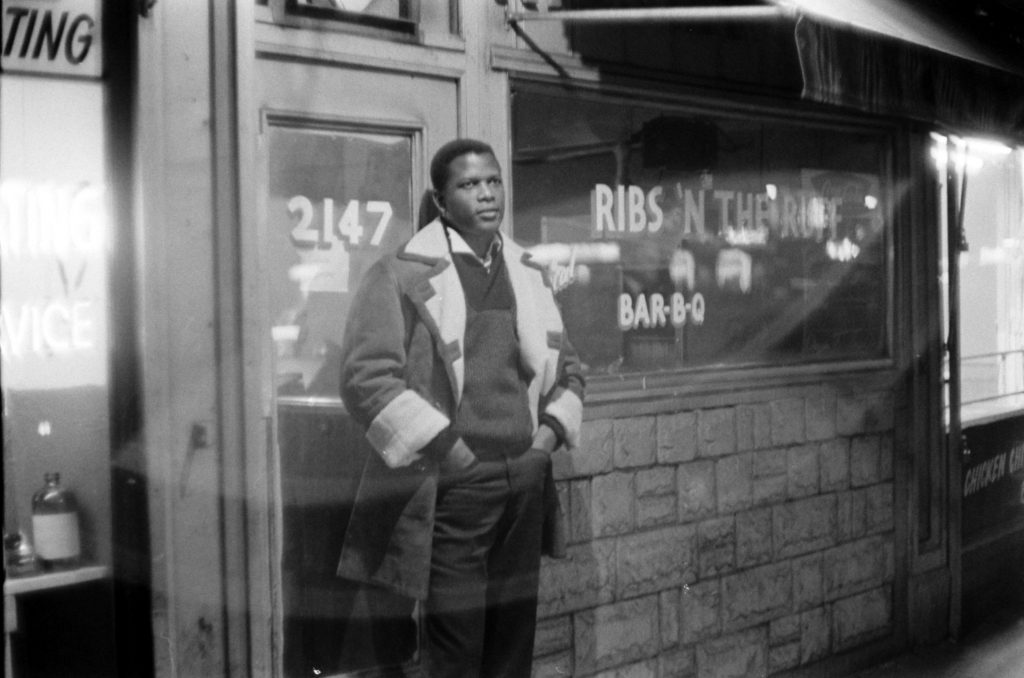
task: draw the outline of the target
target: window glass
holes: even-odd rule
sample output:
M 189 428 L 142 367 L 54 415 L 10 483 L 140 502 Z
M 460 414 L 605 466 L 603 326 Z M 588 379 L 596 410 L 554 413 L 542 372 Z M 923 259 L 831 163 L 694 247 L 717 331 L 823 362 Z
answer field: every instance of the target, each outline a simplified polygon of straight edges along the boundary
M 108 273 L 114 230 L 111 217 L 104 87 L 100 82 L 3 75 L 0 102 L 0 270 L 0 347 L 3 418 L 5 570 L 5 606 L 10 624 L 9 649 L 24 676 L 34 671 L 56 675 L 73 670 L 104 676 L 113 671 L 111 601 L 105 588 L 112 566 L 111 471 L 110 365 Z M 34 497 L 56 473 L 63 495 L 56 489 Z M 45 628 L 33 621 L 45 619 Z
M 318 8 L 396 18 L 408 18 L 409 2 L 397 0 L 294 0 L 295 9 Z
M 277 20 L 285 23 L 302 22 L 309 20 L 324 20 L 342 22 L 355 26 L 363 26 L 395 30 L 402 32 L 414 32 L 419 19 L 419 0 L 269 0 Z
M 65 80 L 51 87 L 36 79 L 5 78 L 3 153 L 0 177 L 0 250 L 3 293 L 0 338 L 4 410 L 5 526 L 29 532 L 32 493 L 42 485 L 44 472 L 60 472 L 64 484 L 74 486 L 90 529 L 83 542 L 83 562 L 109 562 L 109 471 L 107 304 L 107 240 L 110 230 L 104 159 L 102 86 Z M 25 114 L 33 101 L 56 117 Z M 71 101 L 77 114 L 69 119 L 56 112 L 66 110 Z
M 265 254 L 275 371 L 278 428 L 279 554 L 281 585 L 278 620 L 283 637 L 283 668 L 286 676 L 330 675 L 375 664 L 394 664 L 410 658 L 416 647 L 412 602 L 377 597 L 336 576 L 341 543 L 359 476 L 368 450 L 361 430 L 345 412 L 340 401 L 340 346 L 352 298 L 366 269 L 383 254 L 412 234 L 414 145 L 412 133 L 367 131 L 271 117 L 268 135 L 268 185 L 266 211 Z
M 800 363 L 813 361 L 882 358 L 888 356 L 889 140 L 885 134 L 772 118 L 734 117 L 525 85 L 517 88 L 513 100 L 513 206 L 515 235 L 550 265 L 569 332 L 590 375 L 719 365 Z
M 364 271 L 386 250 L 394 247 L 411 233 L 412 213 L 411 138 L 338 130 L 273 126 L 270 135 L 270 180 L 268 202 L 271 277 L 270 300 L 277 357 L 278 393 L 339 397 L 339 344 L 352 295 Z
M 966 186 L 964 193 L 964 249 L 960 256 L 960 286 L 961 392 L 964 421 L 998 414 L 1024 411 L 1024 151 L 999 146 L 972 144 L 969 140 L 963 145 Z

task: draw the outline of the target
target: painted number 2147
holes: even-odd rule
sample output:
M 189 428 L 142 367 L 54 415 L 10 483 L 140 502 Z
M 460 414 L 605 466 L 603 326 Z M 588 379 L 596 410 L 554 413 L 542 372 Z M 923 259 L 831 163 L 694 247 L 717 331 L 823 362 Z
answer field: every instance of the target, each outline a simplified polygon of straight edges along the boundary
M 357 200 L 349 200 L 335 222 L 335 201 L 331 198 L 324 198 L 321 219 L 317 221 L 317 212 L 311 200 L 305 196 L 297 195 L 288 200 L 287 209 L 292 216 L 298 216 L 298 222 L 291 231 L 291 239 L 295 247 L 329 249 L 336 243 L 346 242 L 351 246 L 359 246 L 367 232 L 367 226 L 364 222 L 361 202 Z M 372 232 L 369 239 L 369 246 L 380 246 L 393 213 L 390 203 L 385 201 L 365 201 L 365 214 L 371 217 L 376 216 L 376 223 L 372 225 Z

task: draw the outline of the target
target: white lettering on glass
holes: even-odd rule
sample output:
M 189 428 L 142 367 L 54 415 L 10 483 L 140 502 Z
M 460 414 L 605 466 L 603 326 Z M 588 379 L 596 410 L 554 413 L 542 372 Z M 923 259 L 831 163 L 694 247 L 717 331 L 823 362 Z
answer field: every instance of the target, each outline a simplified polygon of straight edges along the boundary
M 591 219 L 592 229 L 595 234 L 628 234 L 632 236 L 640 236 L 646 233 L 655 233 L 662 228 L 664 221 L 664 213 L 658 201 L 662 194 L 662 188 L 657 186 L 646 192 L 642 187 L 635 185 L 626 186 L 618 184 L 613 191 L 611 186 L 604 184 L 596 184 L 591 192 Z
M 24 303 L 19 306 L 5 302 L 0 305 L 0 350 L 4 357 L 20 358 L 32 352 L 38 355 L 64 354 L 79 351 L 87 351 L 95 347 L 94 302 L 87 300 L 70 302 L 56 301 L 45 303 Z
M 88 256 L 102 253 L 105 246 L 105 230 L 106 216 L 104 187 L 90 184 L 33 183 L 13 180 L 0 183 L 0 256 L 5 260 L 26 258 Z
M 596 184 L 591 194 L 591 211 L 593 223 L 593 230 L 597 233 L 616 231 L 615 220 L 612 212 L 614 203 L 614 196 L 610 187 L 604 184 Z
M 105 192 L 102 186 L 85 183 L 60 184 L 8 180 L 0 183 L 0 258 L 4 263 L 6 292 L 0 304 L 0 354 L 5 362 L 35 356 L 44 358 L 91 351 L 97 348 L 101 308 L 95 296 L 96 274 L 89 271 L 101 271 L 106 244 Z M 36 271 L 59 271 L 59 277 L 37 284 Z
M 625 331 L 666 327 L 670 325 L 675 328 L 681 328 L 689 321 L 696 325 L 703 324 L 705 317 L 705 301 L 703 295 L 696 292 L 688 303 L 682 293 L 676 291 L 666 300 L 665 296 L 659 293 L 632 295 L 628 293 L 620 294 L 618 301 L 618 325 L 620 330 Z
M 689 189 L 676 182 L 674 190 L 676 203 L 669 208 L 668 228 L 678 230 L 685 236 L 705 234 L 708 224 L 708 212 L 710 207 L 713 221 L 711 227 L 734 244 L 765 244 L 770 232 L 782 239 L 823 240 L 836 237 L 843 216 L 838 211 L 844 200 L 840 197 L 826 197 L 810 190 L 792 190 L 771 185 L 771 191 L 751 192 L 727 189 Z M 666 224 L 662 185 L 647 190 L 637 185 L 619 185 L 595 184 L 591 192 L 590 211 L 592 232 L 599 237 L 641 237 L 659 232 Z
M 393 208 L 388 201 L 367 201 L 349 200 L 335 223 L 335 202 L 333 198 L 325 198 L 321 201 L 322 209 L 319 216 L 312 200 L 306 196 L 296 195 L 289 199 L 285 206 L 290 217 L 297 219 L 290 232 L 290 237 L 294 246 L 301 249 L 332 249 L 335 245 L 344 244 L 353 247 L 361 245 L 368 230 L 367 223 L 372 223 L 372 233 L 369 239 L 369 246 L 380 246 L 393 215 Z M 370 218 L 364 219 L 364 211 Z
M 984 461 L 969 469 L 964 480 L 963 496 L 968 497 L 997 482 L 1007 474 L 1007 454 L 1004 452 Z

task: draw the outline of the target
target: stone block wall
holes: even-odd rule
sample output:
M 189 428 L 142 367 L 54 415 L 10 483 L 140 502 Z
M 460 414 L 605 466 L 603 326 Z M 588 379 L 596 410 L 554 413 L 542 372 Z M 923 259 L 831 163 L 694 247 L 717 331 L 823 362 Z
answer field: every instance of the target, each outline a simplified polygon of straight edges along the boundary
M 886 392 L 843 394 L 825 388 L 794 397 L 641 416 L 586 420 L 580 449 L 555 456 L 557 485 L 570 519 L 571 550 L 566 560 L 545 560 L 542 568 L 535 676 L 555 676 L 743 678 L 776 674 L 801 667 L 892 633 L 895 573 L 892 393 Z

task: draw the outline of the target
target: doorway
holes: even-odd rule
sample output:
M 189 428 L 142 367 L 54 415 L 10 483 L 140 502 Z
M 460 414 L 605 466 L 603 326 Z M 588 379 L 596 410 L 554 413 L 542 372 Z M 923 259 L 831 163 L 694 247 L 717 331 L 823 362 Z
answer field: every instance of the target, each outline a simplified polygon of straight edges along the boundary
M 280 676 L 385 675 L 388 667 L 417 661 L 416 610 L 412 602 L 362 588 L 335 576 L 342 540 L 368 447 L 360 427 L 347 415 L 339 395 L 341 344 L 352 299 L 365 272 L 381 255 L 394 250 L 415 231 L 419 200 L 427 185 L 427 163 L 438 146 L 456 136 L 458 125 L 458 80 L 339 64 L 320 54 L 307 59 L 258 57 L 255 68 L 259 113 L 257 185 L 258 222 L 247 237 L 256 262 L 243 275 L 247 312 L 254 315 L 262 359 L 260 391 L 269 425 L 266 459 L 250 459 L 251 527 L 249 554 L 256 567 L 251 608 L 254 652 Z

